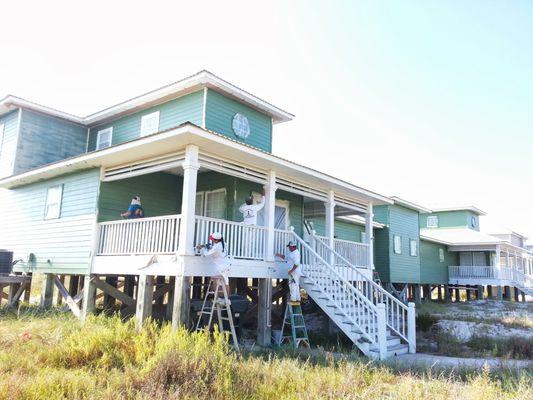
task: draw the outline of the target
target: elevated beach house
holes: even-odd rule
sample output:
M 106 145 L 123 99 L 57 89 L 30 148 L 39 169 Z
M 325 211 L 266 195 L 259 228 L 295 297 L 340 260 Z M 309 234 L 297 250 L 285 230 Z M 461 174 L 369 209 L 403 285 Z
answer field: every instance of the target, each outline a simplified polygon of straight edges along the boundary
M 211 264 L 195 253 L 195 245 L 206 243 L 211 232 L 218 231 L 224 235 L 232 261 L 230 276 L 232 291 L 247 294 L 257 305 L 257 343 L 270 345 L 272 305 L 280 291 L 272 284 L 287 278 L 287 267 L 275 259 L 275 252 L 283 252 L 289 239 L 297 242 L 302 255 L 302 287 L 331 320 L 368 356 L 383 359 L 390 355 L 415 351 L 414 306 L 400 302 L 372 280 L 373 258 L 373 208 L 393 203 L 389 198 L 272 154 L 273 125 L 290 121 L 293 115 L 204 70 L 192 76 L 85 117 L 78 117 L 11 96 L 0 101 L 1 160 L 0 165 L 1 208 L 5 211 L 0 232 L 0 247 L 14 251 L 16 273 L 45 273 L 42 305 L 51 304 L 53 285 L 58 287 L 70 309 L 82 318 L 95 309 L 95 298 L 101 295 L 110 303 L 119 301 L 124 311 L 131 310 L 140 325 L 156 307 L 163 306 L 175 325 L 189 325 L 195 311 L 190 305 L 200 297 L 207 278 L 215 273 Z M 244 226 L 238 208 L 248 194 L 265 191 L 266 204 L 258 226 Z M 364 238 L 338 246 L 334 237 L 338 218 L 342 215 L 361 219 Z M 325 220 L 322 240 L 304 240 L 304 208 L 321 209 Z M 134 196 L 141 196 L 146 218 L 122 220 L 120 216 Z

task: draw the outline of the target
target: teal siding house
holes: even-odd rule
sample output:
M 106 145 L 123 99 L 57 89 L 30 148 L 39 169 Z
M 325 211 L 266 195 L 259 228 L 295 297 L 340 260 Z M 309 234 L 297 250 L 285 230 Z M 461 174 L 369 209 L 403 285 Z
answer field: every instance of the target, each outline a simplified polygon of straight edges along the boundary
M 230 292 L 244 296 L 257 304 L 257 343 L 269 346 L 271 339 L 271 312 L 277 312 L 276 295 L 283 292 L 282 281 L 288 278 L 286 265 L 274 256 L 283 252 L 290 239 L 299 245 L 305 277 L 300 286 L 366 356 L 379 359 L 416 350 L 413 304 L 406 305 L 373 281 L 373 210 L 393 205 L 393 200 L 334 177 L 272 155 L 273 125 L 290 121 L 293 115 L 204 70 L 187 78 L 82 118 L 10 96 L 0 100 L 0 204 L 6 212 L 0 232 L 0 248 L 15 252 L 15 274 L 45 273 L 41 305 L 50 306 L 55 285 L 73 313 L 83 318 L 95 309 L 98 293 L 103 294 L 103 308 L 119 307 L 124 316 L 134 315 L 139 325 L 158 307 L 176 325 L 189 325 L 197 317 L 195 305 L 203 299 L 203 286 L 218 273 L 215 265 L 197 253 L 195 245 L 207 243 L 209 235 L 217 230 L 224 236 L 231 259 Z M 238 208 L 250 194 L 258 200 L 264 192 L 265 206 L 258 216 L 258 225 L 244 225 Z M 403 205 L 392 210 L 388 223 L 402 236 L 415 238 L 417 219 L 406 232 L 395 226 L 410 210 Z M 319 211 L 324 220 L 321 236 L 307 232 L 306 211 Z M 145 216 L 137 219 L 122 219 L 121 213 L 126 211 L 133 196 L 140 196 Z M 346 217 L 359 219 L 356 235 L 346 229 Z M 411 274 L 412 260 L 408 257 L 398 262 Z M 362 307 L 363 313 L 353 314 L 353 307 Z

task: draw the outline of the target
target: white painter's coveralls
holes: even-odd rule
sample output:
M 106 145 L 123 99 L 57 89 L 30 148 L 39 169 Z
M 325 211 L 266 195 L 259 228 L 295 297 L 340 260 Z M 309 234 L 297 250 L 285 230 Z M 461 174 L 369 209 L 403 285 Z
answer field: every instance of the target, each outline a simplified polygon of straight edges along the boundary
M 213 244 L 210 249 L 202 248 L 201 255 L 205 257 L 209 257 L 212 261 L 215 266 L 216 270 L 216 277 L 221 278 L 224 280 L 225 285 L 229 285 L 229 280 L 228 276 L 231 264 L 225 252 L 221 241 Z
M 290 301 L 301 301 L 299 280 L 302 274 L 301 262 L 301 258 L 299 250 L 295 249 L 294 251 L 289 252 L 286 258 L 286 262 L 288 266 L 289 272 L 295 265 L 297 266 L 293 272 L 289 274 L 289 283 L 290 297 Z
M 266 197 L 262 196 L 261 201 L 257 204 L 249 205 L 245 203 L 240 206 L 239 209 L 243 216 L 243 221 L 244 225 L 251 226 L 257 226 L 257 219 L 259 211 L 264 208 L 265 202 L 265 198 Z M 244 247 L 242 256 L 247 257 L 252 257 L 256 256 L 261 243 L 254 243 L 253 240 L 254 236 L 253 232 L 251 232 L 253 228 L 249 228 L 245 227 L 243 233 L 243 245 Z
M 243 223 L 246 225 L 257 225 L 257 216 L 259 211 L 264 207 L 265 203 L 265 198 L 266 197 L 262 196 L 261 201 L 257 204 L 249 205 L 245 203 L 240 206 L 239 210 L 243 215 Z

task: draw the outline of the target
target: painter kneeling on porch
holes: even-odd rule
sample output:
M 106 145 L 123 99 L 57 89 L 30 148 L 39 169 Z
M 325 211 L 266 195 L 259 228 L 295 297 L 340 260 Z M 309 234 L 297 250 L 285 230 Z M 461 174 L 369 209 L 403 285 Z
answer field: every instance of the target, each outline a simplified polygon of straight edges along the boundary
M 141 200 L 139 196 L 134 196 L 132 199 L 127 211 L 122 213 L 121 212 L 121 217 L 131 219 L 144 217 L 144 211 L 141 204 Z

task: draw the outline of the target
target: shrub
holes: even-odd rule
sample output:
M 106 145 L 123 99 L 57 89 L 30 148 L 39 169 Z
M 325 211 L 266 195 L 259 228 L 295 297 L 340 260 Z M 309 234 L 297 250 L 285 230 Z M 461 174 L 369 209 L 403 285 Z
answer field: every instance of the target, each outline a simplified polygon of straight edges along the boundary
M 416 325 L 419 330 L 423 332 L 427 332 L 437 321 L 438 323 L 438 318 L 428 313 L 422 313 L 424 314 L 419 314 L 416 318 Z

